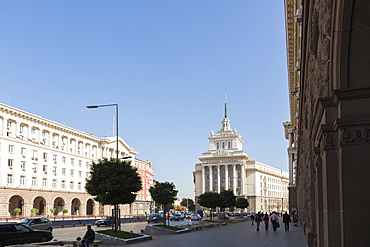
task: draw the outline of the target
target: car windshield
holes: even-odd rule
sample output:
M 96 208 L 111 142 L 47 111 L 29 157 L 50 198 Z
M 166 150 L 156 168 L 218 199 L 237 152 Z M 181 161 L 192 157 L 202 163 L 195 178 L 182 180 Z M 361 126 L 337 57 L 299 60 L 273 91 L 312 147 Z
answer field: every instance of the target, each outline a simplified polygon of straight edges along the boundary
M 24 219 L 20 221 L 19 222 L 19 223 L 26 224 L 27 224 L 33 220 L 34 219 Z
M 102 220 L 110 220 L 110 217 L 102 217 Z

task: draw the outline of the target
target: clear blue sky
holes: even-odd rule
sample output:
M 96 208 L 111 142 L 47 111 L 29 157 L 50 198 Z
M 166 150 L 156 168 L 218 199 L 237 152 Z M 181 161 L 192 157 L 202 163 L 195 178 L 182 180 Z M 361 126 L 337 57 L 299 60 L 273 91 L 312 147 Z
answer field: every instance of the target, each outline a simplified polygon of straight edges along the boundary
M 174 182 L 181 196 L 194 198 L 193 170 L 198 158 L 209 149 L 208 137 L 211 130 L 219 131 L 224 113 L 224 94 L 228 95 L 228 114 L 232 128 L 236 128 L 244 140 L 243 149 L 252 159 L 287 171 L 287 144 L 282 123 L 289 120 L 288 89 L 286 59 L 284 10 L 284 0 L 249 1 L 243 0 L 218 1 L 212 0 L 166 1 L 158 0 L 134 1 L 130 0 L 90 1 L 49 1 L 1 1 L 0 6 L 0 60 L 1 102 L 99 137 L 112 136 L 114 108 L 86 109 L 85 105 L 119 103 L 119 135 L 131 146 L 140 153 L 136 158 L 153 161 L 156 180 Z

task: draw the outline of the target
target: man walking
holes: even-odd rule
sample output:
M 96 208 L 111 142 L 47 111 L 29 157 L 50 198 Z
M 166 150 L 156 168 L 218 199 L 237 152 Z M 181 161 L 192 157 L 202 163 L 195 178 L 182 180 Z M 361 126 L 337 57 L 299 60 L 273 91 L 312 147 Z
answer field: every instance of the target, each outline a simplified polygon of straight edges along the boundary
M 262 214 L 261 216 L 260 212 L 258 212 L 255 217 L 255 221 L 257 226 L 257 231 L 259 231 L 260 222 L 262 222 Z
M 273 230 L 276 231 L 277 227 L 278 217 L 276 213 L 274 212 L 273 212 L 270 218 L 271 218 L 272 226 L 273 226 Z
M 286 214 L 288 213 L 286 211 L 285 214 L 283 216 L 283 222 L 285 226 L 285 231 L 288 232 L 289 230 L 289 223 L 291 222 L 291 218 L 290 215 Z

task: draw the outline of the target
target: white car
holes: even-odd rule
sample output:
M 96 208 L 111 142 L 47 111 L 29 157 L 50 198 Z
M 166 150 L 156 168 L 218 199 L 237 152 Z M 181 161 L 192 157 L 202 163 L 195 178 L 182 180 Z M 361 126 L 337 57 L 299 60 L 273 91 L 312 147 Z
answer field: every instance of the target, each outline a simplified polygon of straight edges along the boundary
M 202 217 L 198 214 L 192 214 L 190 218 L 192 220 L 199 220 L 197 221 L 201 220 Z

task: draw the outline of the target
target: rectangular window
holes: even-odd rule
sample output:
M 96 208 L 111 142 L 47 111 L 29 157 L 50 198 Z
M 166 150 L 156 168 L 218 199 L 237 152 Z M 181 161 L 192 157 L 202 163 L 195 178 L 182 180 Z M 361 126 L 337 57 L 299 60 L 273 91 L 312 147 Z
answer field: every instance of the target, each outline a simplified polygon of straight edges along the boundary
M 36 172 L 37 172 L 37 163 L 33 163 L 32 168 L 33 171 Z
M 216 143 L 216 148 L 219 149 L 219 143 Z
M 43 165 L 43 172 L 47 173 L 47 165 Z
M 37 150 L 33 150 L 33 158 L 37 158 L 38 157 L 38 153 Z
M 75 170 L 71 169 L 70 174 L 72 176 L 74 176 L 74 171 Z
M 36 186 L 37 184 L 37 178 L 36 177 L 32 177 L 31 184 L 32 186 Z
M 43 178 L 42 181 L 42 187 L 47 187 L 47 178 Z
M 225 144 L 226 143 L 222 142 L 222 149 L 225 149 Z
M 74 160 L 75 159 L 71 158 L 71 164 L 74 165 Z
M 35 128 L 31 128 L 31 134 L 35 134 L 36 133 L 36 129 Z
M 8 166 L 9 168 L 13 168 L 13 166 L 14 160 L 12 159 L 8 159 Z
M 26 162 L 25 161 L 21 161 L 21 169 L 26 169 Z
M 65 189 L 65 181 L 63 179 L 61 183 L 61 188 L 64 189 Z
M 25 176 L 20 176 L 20 185 L 23 185 L 24 187 L 25 183 Z
M 65 164 L 66 162 L 66 157 L 62 157 L 62 163 Z
M 58 180 L 54 179 L 52 181 L 52 188 L 54 188 L 54 190 L 57 186 L 57 181 Z
M 53 155 L 53 161 L 56 162 L 57 162 L 57 155 Z
M 231 142 L 228 142 L 228 149 L 232 148 L 231 147 Z
M 7 184 L 11 185 L 12 183 L 13 185 L 13 175 L 12 174 L 8 174 L 7 177 Z
M 81 190 L 82 189 L 82 185 L 81 182 L 78 182 L 78 190 Z
M 43 154 L 43 159 L 46 160 L 47 160 L 47 157 L 48 155 L 45 151 Z
M 7 123 L 7 127 L 10 128 L 12 127 L 12 122 L 8 120 Z
M 24 158 L 26 155 L 26 148 L 21 148 L 21 156 L 22 154 Z
M 73 190 L 74 188 L 74 182 L 72 180 L 70 183 L 70 189 Z
M 82 178 L 82 171 L 80 171 L 78 173 L 80 178 L 81 176 Z
M 62 168 L 62 174 L 65 175 L 66 175 L 66 168 Z
M 82 160 L 79 160 L 79 167 L 82 167 Z
M 56 174 L 57 172 L 57 167 L 55 165 L 53 168 L 53 173 Z
M 9 150 L 8 148 L 9 153 L 14 153 L 14 146 L 13 145 L 9 145 Z

